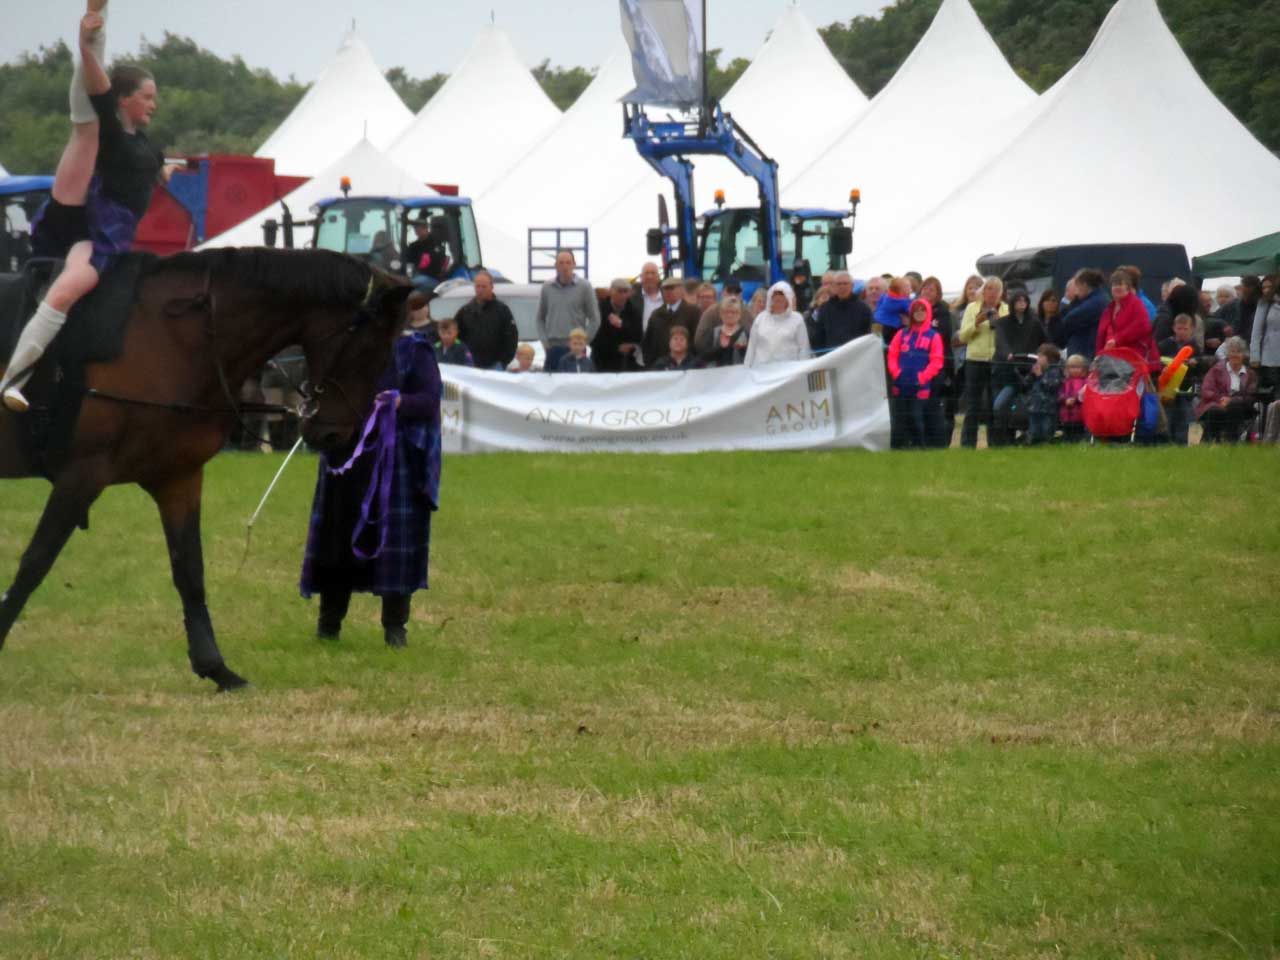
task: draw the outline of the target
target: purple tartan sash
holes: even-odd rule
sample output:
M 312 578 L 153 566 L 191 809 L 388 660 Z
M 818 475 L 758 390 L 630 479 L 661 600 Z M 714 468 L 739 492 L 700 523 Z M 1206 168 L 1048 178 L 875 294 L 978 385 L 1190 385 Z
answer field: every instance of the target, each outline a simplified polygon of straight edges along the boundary
M 330 474 L 339 475 L 348 472 L 366 453 L 375 457 L 368 488 L 362 501 L 360 515 L 352 533 L 352 547 L 354 555 L 365 562 L 378 558 L 386 547 L 390 534 L 392 485 L 395 474 L 396 444 L 396 402 L 400 392 L 391 389 L 378 396 L 373 410 L 365 424 L 359 441 L 349 460 L 342 466 L 328 469 Z M 378 544 L 372 553 L 367 553 L 357 544 L 363 533 L 376 524 L 378 531 Z M 371 519 L 370 513 L 377 499 L 377 517 Z

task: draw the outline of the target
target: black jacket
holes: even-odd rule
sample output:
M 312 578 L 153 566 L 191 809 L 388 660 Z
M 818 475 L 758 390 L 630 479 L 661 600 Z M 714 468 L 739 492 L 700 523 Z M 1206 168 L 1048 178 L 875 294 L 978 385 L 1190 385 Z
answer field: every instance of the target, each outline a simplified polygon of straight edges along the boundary
M 459 339 L 466 343 L 471 351 L 476 368 L 488 369 L 500 364 L 504 370 L 514 359 L 518 343 L 518 333 L 511 310 L 503 303 L 496 299 L 483 304 L 474 299 L 458 310 Z
M 814 329 L 815 336 L 811 345 L 814 350 L 824 349 L 829 350 L 839 347 L 859 337 L 871 333 L 873 318 L 871 310 L 861 298 L 855 295 L 843 300 L 833 297 L 817 311 Z
M 1033 312 L 1028 310 L 1019 321 L 1012 312 L 995 322 L 996 352 L 994 357 L 993 382 L 1001 386 L 1018 383 L 1018 371 L 1028 367 L 1034 361 L 1027 361 L 1026 356 L 1036 354 L 1044 339 L 1043 328 Z M 1010 355 L 1017 359 L 1011 362 Z
M 1165 301 L 1159 305 L 1153 324 L 1153 338 L 1158 342 L 1173 337 L 1173 321 L 1179 314 L 1186 314 L 1194 319 L 1199 311 L 1198 292 L 1189 285 L 1183 284 L 1171 291 Z
M 722 347 L 720 343 L 721 327 L 716 325 L 709 340 L 709 346 L 698 352 L 698 360 L 705 367 L 710 368 L 730 366 L 743 364 L 745 360 L 746 347 L 749 341 L 749 333 L 740 325 L 731 338 L 727 347 Z
M 943 300 L 932 307 L 932 326 L 943 339 L 944 363 L 942 374 L 934 380 L 934 388 L 931 392 L 935 397 L 947 396 L 954 386 L 955 378 L 955 367 L 954 348 L 952 344 L 954 329 L 953 321 L 949 305 Z
M 657 371 L 682 371 L 695 369 L 696 365 L 692 355 L 687 355 L 678 363 L 669 355 L 662 358 L 654 365 L 650 369 Z
M 665 304 L 653 313 L 643 337 L 642 347 L 646 369 L 654 369 L 654 365 L 668 354 L 669 339 L 671 327 L 679 325 L 685 327 L 689 334 L 691 348 L 693 336 L 700 318 L 700 313 L 696 307 L 682 301 L 673 309 Z
M 635 361 L 619 351 L 621 345 L 627 343 L 640 344 L 643 336 L 642 319 L 643 300 L 638 308 L 634 298 L 630 299 L 620 311 L 613 307 L 611 297 L 607 295 L 599 299 L 601 325 L 591 345 L 591 355 L 598 372 L 621 372 L 636 368 Z M 609 318 L 616 313 L 622 321 L 621 328 L 614 328 Z

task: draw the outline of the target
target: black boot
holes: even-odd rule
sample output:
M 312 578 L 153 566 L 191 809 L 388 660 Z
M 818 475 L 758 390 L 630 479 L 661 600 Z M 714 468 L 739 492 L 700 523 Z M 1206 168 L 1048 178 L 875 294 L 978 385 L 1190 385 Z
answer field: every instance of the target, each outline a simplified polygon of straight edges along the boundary
M 337 640 L 340 636 L 342 624 L 348 610 L 351 595 L 349 591 L 327 591 L 321 593 L 320 609 L 317 627 L 317 638 L 325 640 Z
M 409 618 L 411 597 L 407 595 L 389 595 L 382 598 L 382 624 L 384 628 L 384 638 L 387 645 L 396 648 L 404 648 L 407 644 L 407 625 Z

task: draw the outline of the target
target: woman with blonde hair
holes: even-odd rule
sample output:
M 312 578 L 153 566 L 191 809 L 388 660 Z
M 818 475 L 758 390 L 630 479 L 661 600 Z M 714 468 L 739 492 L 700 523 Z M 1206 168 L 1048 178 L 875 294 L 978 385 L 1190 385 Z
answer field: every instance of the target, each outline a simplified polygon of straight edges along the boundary
M 980 298 L 970 301 L 965 308 L 958 337 L 966 349 L 965 373 L 966 401 L 961 440 L 962 447 L 974 448 L 977 444 L 979 420 L 988 423 L 988 444 L 995 440 L 991 432 L 992 396 L 992 373 L 996 347 L 994 325 L 1009 314 L 1009 307 L 1003 300 L 1004 284 L 999 277 L 989 276 L 982 282 Z

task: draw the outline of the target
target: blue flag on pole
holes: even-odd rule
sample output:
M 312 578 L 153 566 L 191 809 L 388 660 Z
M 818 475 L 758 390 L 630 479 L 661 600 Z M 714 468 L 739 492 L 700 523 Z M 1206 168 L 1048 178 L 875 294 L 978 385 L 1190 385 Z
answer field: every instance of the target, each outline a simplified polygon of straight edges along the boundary
M 622 28 L 631 52 L 636 88 L 621 99 L 625 102 L 687 109 L 701 104 L 703 77 L 700 0 L 620 0 Z

